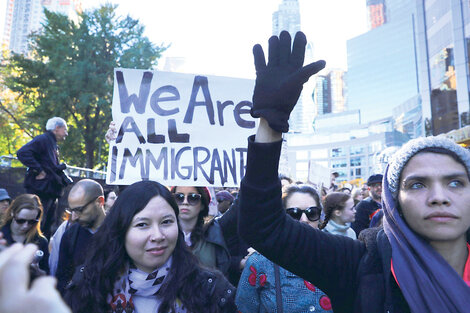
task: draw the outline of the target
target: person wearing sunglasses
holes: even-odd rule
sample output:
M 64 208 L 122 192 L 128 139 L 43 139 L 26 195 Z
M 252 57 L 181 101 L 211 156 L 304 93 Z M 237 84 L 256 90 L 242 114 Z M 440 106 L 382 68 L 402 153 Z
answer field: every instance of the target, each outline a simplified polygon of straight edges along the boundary
M 240 312 L 257 312 L 261 313 L 268 312 L 332 312 L 330 300 L 326 294 L 311 283 L 275 264 L 259 253 L 254 252 L 248 259 L 239 282 L 236 298 L 237 307 Z M 314 188 L 308 185 L 289 185 L 283 194 L 282 202 L 287 214 L 295 220 L 310 227 L 318 229 L 321 213 L 320 198 Z
M 338 235 L 346 236 L 356 240 L 356 232 L 351 228 L 351 224 L 355 219 L 355 207 L 353 198 L 348 194 L 341 192 L 332 192 L 325 197 L 323 209 L 325 214 L 325 219 L 319 228 L 326 232 Z
M 32 243 L 37 245 L 39 249 L 43 252 L 43 256 L 39 262 L 39 269 L 46 273 L 49 273 L 48 257 L 49 259 L 48 241 L 42 233 L 40 228 L 40 224 L 43 212 L 43 208 L 39 196 L 32 194 L 22 194 L 15 198 L 5 212 L 3 221 L 0 230 L 8 246 L 17 243 L 25 244 Z
M 227 275 L 230 265 L 230 253 L 225 243 L 221 227 L 217 219 L 212 219 L 205 223 L 205 219 L 209 214 L 209 205 L 211 198 L 208 188 L 204 187 L 180 186 L 175 186 L 170 189 L 179 208 L 179 219 L 186 243 L 189 247 L 203 265 L 220 270 L 223 274 Z

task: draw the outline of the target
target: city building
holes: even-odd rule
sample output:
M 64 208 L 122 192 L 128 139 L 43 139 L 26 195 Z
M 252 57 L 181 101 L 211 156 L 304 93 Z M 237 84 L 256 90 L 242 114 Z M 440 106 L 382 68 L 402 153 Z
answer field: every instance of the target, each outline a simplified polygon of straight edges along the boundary
M 470 20 L 470 10 L 468 1 L 454 0 L 443 1 L 431 0 L 416 0 L 416 11 L 418 47 L 420 95 L 422 101 L 424 124 L 426 135 L 436 135 L 458 129 L 470 124 L 469 117 L 469 82 Z
M 313 78 L 315 85 L 313 95 L 314 107 L 316 108 L 315 112 L 315 116 L 325 114 L 342 112 L 346 110 L 345 83 L 344 79 L 345 73 L 342 69 L 332 69 L 325 75 L 318 75 Z
M 338 113 L 342 112 L 346 110 L 346 96 L 344 76 L 345 76 L 345 71 L 340 69 L 331 69 L 327 75 L 329 82 L 330 91 L 329 94 L 329 98 L 331 105 L 331 113 Z
M 347 83 L 347 101 L 349 110 L 361 110 L 362 123 L 366 123 L 391 116 L 393 108 L 405 102 L 419 94 L 417 59 L 417 41 L 414 30 L 416 5 L 413 1 L 403 0 L 385 0 L 383 1 L 368 1 L 384 5 L 385 18 L 382 24 L 361 35 L 347 41 L 347 52 L 348 70 L 346 79 Z
M 313 98 L 316 110 L 315 116 L 324 114 L 331 113 L 331 104 L 329 95 L 330 91 L 328 77 L 324 75 L 317 75 L 312 78 L 315 82 L 315 86 L 314 91 Z
M 313 94 L 315 83 L 311 80 L 305 84 L 301 95 L 295 107 L 290 116 L 289 122 L 290 126 L 290 132 L 295 133 L 313 133 L 313 120 L 315 113 L 315 108 L 313 102 Z M 282 1 L 277 10 L 272 15 L 272 34 L 277 36 L 284 30 L 288 31 L 292 38 L 294 38 L 296 33 L 301 30 L 301 22 L 299 2 L 298 0 L 282 0 Z M 305 63 L 313 62 L 313 45 L 310 41 L 306 46 Z
M 11 51 L 24 54 L 28 52 L 29 38 L 32 33 L 41 30 L 41 24 L 44 19 L 44 9 L 64 14 L 73 19 L 78 19 L 77 11 L 81 11 L 81 0 L 6 0 L 6 9 L 4 31 L 2 41 L 2 48 L 11 50 Z
M 359 110 L 354 110 L 317 116 L 315 134 L 288 134 L 289 145 L 287 149 L 289 166 L 293 177 L 297 180 L 308 181 L 312 165 L 327 169 L 331 172 L 338 172 L 337 182 L 349 181 L 361 178 L 365 179 L 372 174 L 383 172 L 384 166 L 382 162 L 384 152 L 397 147 L 408 141 L 409 137 L 396 130 L 394 126 L 394 121 L 392 117 L 381 119 L 365 124 L 360 123 L 360 114 Z
M 420 137 L 424 136 L 424 128 L 422 112 L 422 106 L 421 97 L 417 95 L 417 96 L 411 98 L 393 109 L 393 116 L 395 128 L 398 131 L 406 135 L 411 139 Z
M 386 22 L 386 13 L 385 0 L 367 0 L 367 13 L 368 19 L 369 29 L 373 29 L 378 27 L 382 25 Z
M 272 35 L 279 35 L 281 31 L 285 30 L 289 32 L 293 39 L 294 35 L 295 37 L 296 32 L 300 31 L 301 27 L 300 12 L 299 4 L 298 0 L 282 0 L 282 2 L 279 6 L 277 11 L 272 14 Z

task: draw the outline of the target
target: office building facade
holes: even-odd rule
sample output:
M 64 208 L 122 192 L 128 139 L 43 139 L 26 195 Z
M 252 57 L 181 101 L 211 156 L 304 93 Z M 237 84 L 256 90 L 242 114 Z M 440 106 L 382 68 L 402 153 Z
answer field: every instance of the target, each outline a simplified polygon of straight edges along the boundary
M 18 53 L 26 54 L 29 49 L 29 38 L 32 33 L 41 30 L 41 24 L 44 20 L 44 9 L 61 13 L 73 19 L 78 19 L 77 11 L 81 11 L 81 0 L 7 0 L 6 7 L 4 30 L 2 41 L 2 48 Z
M 416 0 L 418 49 L 419 61 L 418 65 L 420 76 L 420 95 L 422 99 L 424 124 L 426 135 L 435 135 L 443 133 L 469 125 L 469 72 L 470 30 L 470 10 L 468 1 L 456 0 L 440 1 L 436 0 Z
M 414 1 L 394 0 L 385 0 L 387 17 L 385 23 L 361 35 L 347 41 L 347 51 L 348 71 L 346 75 L 347 87 L 347 101 L 349 110 L 360 110 L 362 122 L 367 123 L 375 120 L 392 116 L 394 107 L 398 106 L 419 94 L 417 59 L 417 40 L 414 29 L 414 13 L 415 5 Z
M 307 181 L 311 164 L 327 169 L 331 172 L 338 172 L 337 182 L 350 181 L 360 178 L 366 179 L 370 175 L 382 172 L 384 168 L 383 159 L 384 151 L 397 148 L 407 141 L 409 137 L 395 130 L 394 121 L 392 117 L 374 121 L 366 124 L 360 124 L 360 114 L 358 110 L 327 114 L 317 117 L 315 134 L 309 136 L 292 134 L 287 147 L 289 166 L 293 172 L 292 176 L 297 180 Z

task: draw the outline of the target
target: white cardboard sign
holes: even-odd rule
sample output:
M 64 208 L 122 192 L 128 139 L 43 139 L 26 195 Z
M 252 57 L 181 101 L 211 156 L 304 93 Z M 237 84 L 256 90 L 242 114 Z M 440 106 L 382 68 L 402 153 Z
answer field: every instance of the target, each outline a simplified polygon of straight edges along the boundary
M 107 183 L 125 185 L 144 180 L 154 180 L 168 186 L 238 186 L 245 172 L 247 149 L 247 137 L 255 133 L 256 122 L 249 113 L 252 105 L 251 99 L 254 85 L 254 80 L 145 70 L 123 69 L 115 69 L 112 115 L 118 131 L 117 138 L 110 145 L 108 162 Z

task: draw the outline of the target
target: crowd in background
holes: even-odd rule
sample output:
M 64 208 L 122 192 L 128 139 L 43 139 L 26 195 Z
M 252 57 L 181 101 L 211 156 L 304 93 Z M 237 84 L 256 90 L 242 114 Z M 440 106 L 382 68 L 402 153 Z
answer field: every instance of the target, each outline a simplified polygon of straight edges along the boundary
M 83 179 L 73 183 L 65 173 L 66 165 L 60 162 L 58 143 L 67 137 L 67 124 L 62 118 L 53 117 L 47 123 L 45 133 L 36 137 L 17 152 L 18 158 L 28 169 L 25 179 L 26 193 L 11 199 L 6 189 L 0 189 L 0 276 L 0 312 L 242 312 L 466 312 L 470 306 L 470 247 L 467 236 L 470 225 L 470 152 L 450 140 L 439 137 L 418 138 L 405 144 L 391 159 L 386 171 L 369 176 L 366 185 L 336 187 L 337 173 L 332 173 L 330 186 L 320 186 L 298 181 L 278 173 L 283 133 L 289 130 L 288 119 L 305 81 L 325 66 L 324 60 L 303 66 L 306 38 L 300 31 L 292 42 L 288 32 L 270 38 L 268 64 L 260 44 L 253 48 L 257 78 L 253 98 L 252 116 L 261 119 L 256 134 L 249 137 L 246 173 L 238 189 L 219 188 L 213 189 L 206 186 L 165 186 L 155 181 L 142 181 L 126 186 L 104 186 L 92 179 Z M 67 208 L 61 213 L 56 202 L 66 196 Z M 48 276 L 56 276 L 57 288 Z M 217 210 L 210 211 L 211 203 L 216 203 Z

